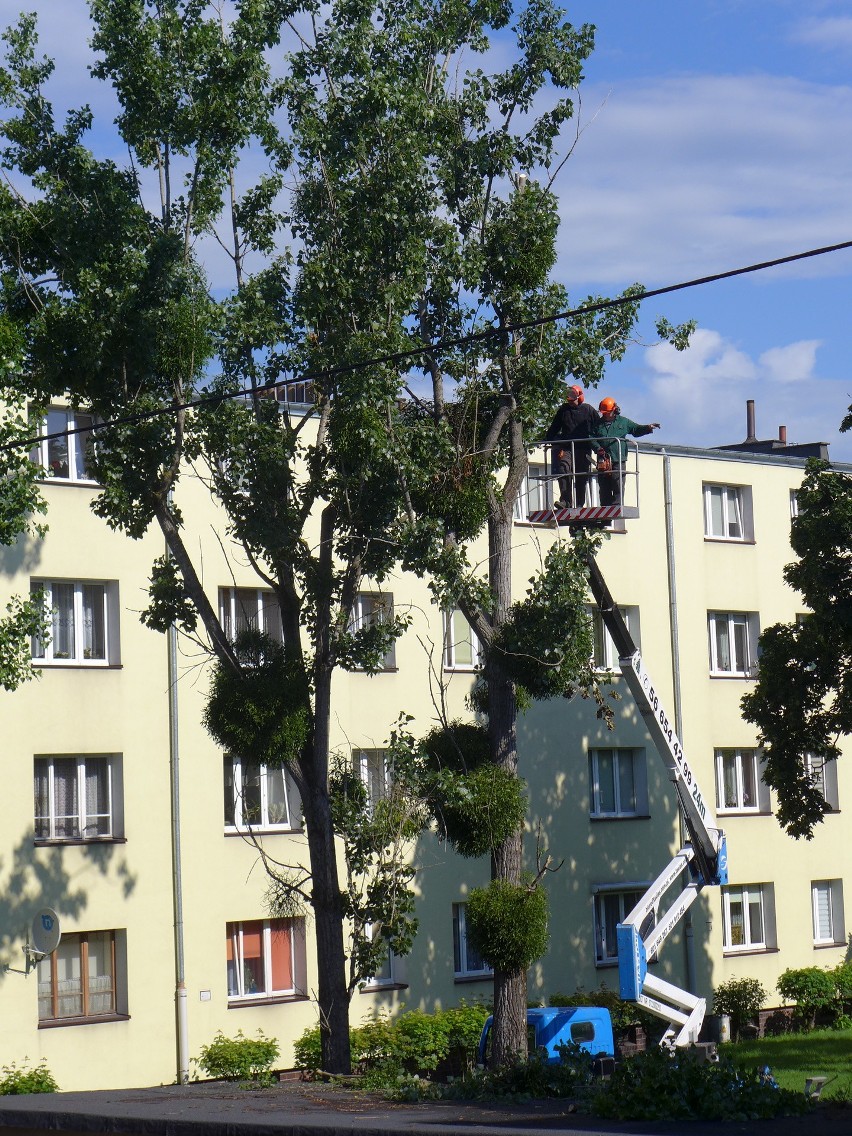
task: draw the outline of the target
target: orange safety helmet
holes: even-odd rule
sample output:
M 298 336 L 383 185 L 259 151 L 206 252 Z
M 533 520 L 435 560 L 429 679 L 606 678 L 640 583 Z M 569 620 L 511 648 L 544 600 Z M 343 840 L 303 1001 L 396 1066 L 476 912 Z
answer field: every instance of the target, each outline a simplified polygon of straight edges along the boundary
M 604 414 L 613 412 L 618 413 L 619 409 L 615 400 L 611 397 L 604 397 L 599 404 L 599 410 L 601 414 Z
M 580 385 L 574 384 L 570 384 L 569 389 L 575 392 L 577 396 L 577 400 L 578 404 L 582 404 L 584 401 L 584 389 Z

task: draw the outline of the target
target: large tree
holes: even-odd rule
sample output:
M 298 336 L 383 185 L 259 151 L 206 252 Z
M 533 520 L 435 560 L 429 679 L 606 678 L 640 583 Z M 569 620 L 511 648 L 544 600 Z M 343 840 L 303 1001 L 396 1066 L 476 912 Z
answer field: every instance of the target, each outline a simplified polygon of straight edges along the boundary
M 785 581 L 800 593 L 811 612 L 793 623 L 772 625 L 761 634 L 758 677 L 753 691 L 742 699 L 743 717 L 757 726 L 765 760 L 763 778 L 777 795 L 777 818 L 790 835 L 810 839 L 828 809 L 818 772 L 825 762 L 839 759 L 841 738 L 852 733 L 852 478 L 824 462 L 813 459 L 807 463 L 805 477 L 797 493 L 798 512 L 791 525 L 791 544 L 798 558 L 784 569 Z

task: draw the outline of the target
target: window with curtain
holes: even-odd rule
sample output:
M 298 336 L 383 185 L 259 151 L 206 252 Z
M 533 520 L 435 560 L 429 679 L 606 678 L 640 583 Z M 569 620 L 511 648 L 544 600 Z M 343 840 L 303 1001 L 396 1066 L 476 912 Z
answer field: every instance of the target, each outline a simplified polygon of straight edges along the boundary
M 751 496 L 743 487 L 737 486 L 704 484 L 704 497 L 705 535 L 708 538 L 736 541 L 746 540 L 750 534 L 751 527 L 749 514 Z
M 599 608 L 595 605 L 588 605 L 587 612 L 592 623 L 594 642 L 594 647 L 592 660 L 596 670 L 611 672 L 619 670 L 619 656 L 613 640 L 604 622 Z M 639 625 L 639 608 L 635 606 L 623 606 L 618 609 L 637 648 L 640 646 Z
M 303 936 L 298 933 L 299 919 L 275 919 L 228 923 L 226 927 L 226 963 L 228 998 L 232 1002 L 252 1000 L 267 1000 L 296 995 L 298 991 L 297 974 L 299 969 L 296 954 L 297 947 L 303 946 Z
M 723 887 L 722 892 L 723 918 L 723 949 L 731 951 L 764 950 L 774 946 L 774 934 L 771 916 L 772 884 L 750 884 L 739 886 Z
M 121 781 L 120 759 L 115 755 L 58 755 L 34 757 L 34 821 L 36 841 L 73 840 L 103 840 L 122 836 Z
M 283 640 L 281 614 L 277 598 L 274 593 L 268 590 L 257 588 L 228 587 L 219 589 L 220 618 L 226 637 L 232 642 L 243 632 L 250 629 L 261 631 L 280 644 Z
M 361 778 L 367 790 L 368 807 L 372 809 L 379 801 L 386 800 L 390 794 L 393 776 L 392 770 L 387 761 L 387 751 L 383 749 L 358 749 L 353 752 L 353 766 L 355 774 Z
M 372 626 L 388 623 L 393 620 L 394 610 L 393 595 L 389 593 L 374 593 L 362 592 L 357 594 L 353 608 L 349 631 L 353 632 Z M 396 670 L 395 648 L 396 643 L 392 642 L 382 661 L 382 670 Z
M 454 962 L 454 973 L 456 979 L 468 977 L 482 977 L 489 976 L 493 973 L 491 969 L 469 941 L 467 932 L 466 903 L 453 903 L 452 908 L 452 919 Z
M 481 651 L 479 640 L 467 620 L 459 609 L 455 609 L 443 613 L 444 647 L 444 668 L 448 670 L 471 671 L 480 665 Z
M 766 813 L 770 811 L 769 790 L 761 780 L 761 755 L 759 750 L 752 748 L 720 748 L 715 751 L 717 807 L 719 811 Z
M 264 764 L 225 755 L 223 759 L 225 828 L 236 830 L 244 830 L 249 828 L 272 829 L 291 831 L 299 829 L 301 824 L 301 806 L 295 785 L 286 770 L 269 768 Z
M 749 677 L 753 674 L 757 659 L 757 617 L 754 612 L 708 612 L 708 622 L 710 669 L 712 675 L 734 677 Z
M 94 1018 L 107 1018 L 126 1013 L 126 991 L 117 985 L 117 966 L 118 947 L 123 947 L 123 933 L 110 930 L 76 933 L 63 933 L 57 950 L 38 962 L 38 1012 L 40 1021 L 83 1020 Z
M 521 522 L 526 521 L 531 512 L 552 507 L 554 497 L 553 489 L 554 483 L 548 472 L 546 465 L 542 463 L 529 463 L 518 493 L 514 507 L 514 519 Z
M 590 815 L 594 817 L 610 817 L 647 815 L 648 811 L 646 770 L 644 750 L 624 748 L 594 748 L 589 751 Z
M 607 965 L 617 962 L 618 955 L 617 946 L 617 927 L 637 904 L 642 897 L 644 891 L 636 890 L 607 890 L 598 890 L 594 897 L 594 932 L 596 965 Z
M 811 886 L 812 898 L 813 936 L 815 945 L 832 945 L 845 943 L 845 924 L 843 904 L 843 881 L 839 879 L 814 880 Z
M 117 593 L 117 583 L 32 580 L 31 594 L 42 592 L 49 622 L 49 633 L 46 643 L 36 637 L 32 641 L 32 658 L 42 664 L 104 665 L 116 661 L 117 637 L 113 633 L 109 617 L 111 593 Z
M 32 452 L 31 459 L 43 469 L 46 477 L 63 480 L 93 482 L 90 466 L 94 443 L 92 428 L 96 420 L 92 415 L 68 408 L 51 408 L 42 422 L 41 434 L 45 435 Z

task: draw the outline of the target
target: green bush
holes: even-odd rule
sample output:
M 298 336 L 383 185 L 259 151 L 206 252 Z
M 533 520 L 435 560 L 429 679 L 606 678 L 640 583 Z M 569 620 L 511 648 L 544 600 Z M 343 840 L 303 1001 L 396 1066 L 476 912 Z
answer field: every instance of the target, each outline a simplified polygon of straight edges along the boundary
M 409 1075 L 430 1076 L 440 1069 L 458 1074 L 474 1066 L 480 1033 L 490 1010 L 481 1003 L 467 1004 L 463 1002 L 458 1006 L 430 1014 L 417 1010 L 407 1011 L 394 1020 L 382 1013 L 349 1031 L 353 1063 L 369 1087 L 380 1088 L 393 1084 Z M 296 1066 L 304 1070 L 315 1072 L 321 1069 L 320 1033 L 318 1026 L 306 1031 L 295 1045 Z
M 805 1112 L 809 1107 L 802 1094 L 776 1088 L 762 1079 L 756 1070 L 749 1071 L 739 1068 L 725 1055 L 716 1064 L 701 1062 L 695 1052 L 687 1049 L 677 1049 L 673 1054 L 663 1048 L 654 1048 L 622 1062 L 615 1070 L 607 1088 L 593 1097 L 593 1110 L 598 1116 L 621 1120 L 695 1119 L 723 1121 L 747 1121 Z
M 717 1014 L 730 1016 L 734 1040 L 738 1040 L 744 1026 L 758 1015 L 767 998 L 766 991 L 758 980 L 751 978 L 732 978 L 715 989 L 713 1001 L 713 1011 Z
M 240 1029 L 234 1039 L 227 1038 L 219 1031 L 211 1044 L 202 1048 L 195 1064 L 208 1076 L 215 1079 L 235 1080 L 264 1085 L 271 1084 L 271 1067 L 281 1052 L 277 1039 L 266 1038 L 259 1029 L 257 1039 L 246 1038 Z
M 852 1006 L 852 963 L 839 963 L 831 972 L 832 977 L 834 981 L 837 998 L 842 1003 L 843 1011 L 847 1012 Z
M 43 1059 L 37 1066 L 30 1068 L 25 1064 L 19 1068 L 15 1062 L 0 1069 L 0 1095 L 14 1095 L 58 1092 L 58 1085 Z
M 486 888 L 475 889 L 469 894 L 466 907 L 466 923 L 469 940 L 485 961 L 493 968 L 508 972 L 525 970 L 546 951 L 548 943 L 548 907 L 546 893 L 540 884 L 533 885 L 522 882 L 518 886 L 502 880 L 493 880 Z
M 777 984 L 777 989 L 787 1003 L 796 1003 L 795 1015 L 797 1023 L 801 1028 L 813 1028 L 816 1011 L 832 1006 L 836 998 L 835 978 L 831 972 L 817 967 L 806 967 L 785 970 L 779 978 Z

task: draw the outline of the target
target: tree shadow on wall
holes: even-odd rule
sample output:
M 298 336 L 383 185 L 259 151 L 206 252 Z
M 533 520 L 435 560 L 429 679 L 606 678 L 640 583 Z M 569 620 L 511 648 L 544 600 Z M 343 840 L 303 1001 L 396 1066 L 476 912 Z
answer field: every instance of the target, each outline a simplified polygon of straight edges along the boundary
M 62 918 L 78 919 L 88 904 L 88 893 L 68 872 L 66 851 L 62 846 L 36 847 L 31 829 L 13 850 L 8 872 L 4 861 L 0 859 L 0 876 L 4 877 L 0 895 L 0 981 L 6 977 L 5 965 L 19 966 L 22 958 L 21 948 L 27 941 L 32 918 L 42 907 L 49 906 Z M 106 876 L 112 866 L 121 880 L 125 898 L 135 888 L 136 878 L 130 873 L 125 860 L 113 865 L 115 849 L 112 845 L 91 845 L 84 849 L 85 860 L 96 867 L 100 875 Z

